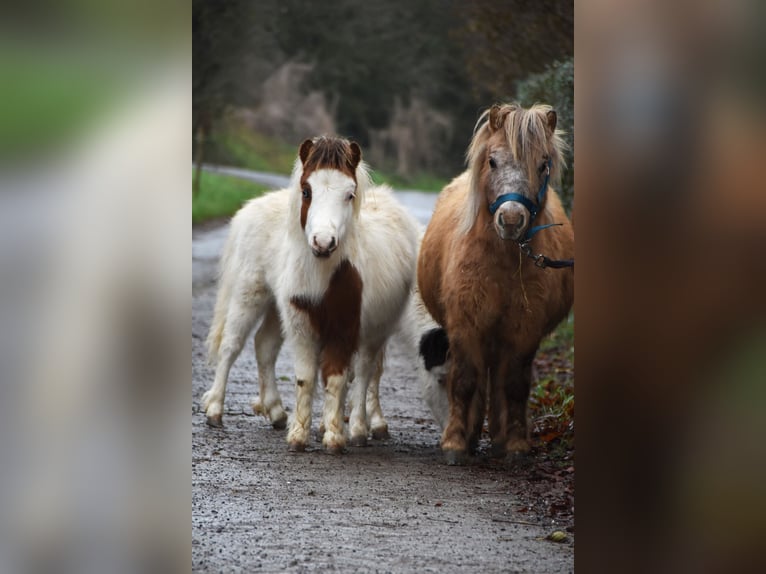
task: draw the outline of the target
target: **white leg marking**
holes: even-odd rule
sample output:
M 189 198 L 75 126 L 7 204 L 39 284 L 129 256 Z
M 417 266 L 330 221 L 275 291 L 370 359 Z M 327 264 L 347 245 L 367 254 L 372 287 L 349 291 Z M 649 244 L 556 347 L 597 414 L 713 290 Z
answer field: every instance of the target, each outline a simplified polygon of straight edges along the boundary
M 348 379 L 348 368 L 342 374 L 329 376 L 327 382 L 324 395 L 324 407 L 323 416 L 325 431 L 323 438 L 323 444 L 328 451 L 335 452 L 340 452 L 345 446 L 346 441 L 344 430 L 344 411 Z
M 295 338 L 292 345 L 295 358 L 296 386 L 296 407 L 287 437 L 291 450 L 304 450 L 308 443 L 311 425 L 313 396 L 317 370 L 318 354 L 312 341 L 302 338 Z

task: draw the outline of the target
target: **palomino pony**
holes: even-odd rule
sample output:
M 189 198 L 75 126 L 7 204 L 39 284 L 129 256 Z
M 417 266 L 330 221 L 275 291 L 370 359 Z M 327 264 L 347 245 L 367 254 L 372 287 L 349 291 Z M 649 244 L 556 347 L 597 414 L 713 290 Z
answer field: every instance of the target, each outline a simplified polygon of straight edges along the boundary
M 344 410 L 350 372 L 355 374 L 350 422 L 351 445 L 365 445 L 368 433 L 368 408 L 374 437 L 387 436 L 387 426 L 376 395 L 384 348 L 406 304 L 415 274 L 418 233 L 416 223 L 385 187 L 372 187 L 357 144 L 343 139 L 322 137 L 302 142 L 289 187 L 250 201 L 234 216 L 222 260 L 218 294 L 208 342 L 210 357 L 216 364 L 215 382 L 202 398 L 209 425 L 220 426 L 227 378 L 231 367 L 252 328 L 261 321 L 254 339 L 260 386 L 260 398 L 253 408 L 265 414 L 276 428 L 285 428 L 287 418 L 276 386 L 275 363 L 285 336 L 291 345 L 294 358 L 297 397 L 295 411 L 287 437 L 291 450 L 304 450 L 309 440 L 315 379 L 320 372 L 324 388 L 323 443 L 327 451 L 340 452 L 345 447 Z M 369 386 L 371 402 L 367 404 Z
M 556 129 L 557 115 L 550 106 L 540 105 L 527 109 L 514 105 L 495 105 L 481 115 L 467 154 L 468 170 L 451 182 L 441 193 L 421 245 L 418 263 L 418 284 L 425 306 L 436 321 L 446 330 L 451 365 L 447 379 L 449 417 L 440 442 L 449 464 L 460 464 L 478 444 L 484 419 L 486 395 L 489 388 L 489 425 L 493 456 L 529 451 L 526 408 L 531 382 L 532 362 L 542 337 L 554 329 L 571 309 L 574 292 L 574 235 L 558 196 L 548 184 L 558 178 L 563 162 L 564 143 Z

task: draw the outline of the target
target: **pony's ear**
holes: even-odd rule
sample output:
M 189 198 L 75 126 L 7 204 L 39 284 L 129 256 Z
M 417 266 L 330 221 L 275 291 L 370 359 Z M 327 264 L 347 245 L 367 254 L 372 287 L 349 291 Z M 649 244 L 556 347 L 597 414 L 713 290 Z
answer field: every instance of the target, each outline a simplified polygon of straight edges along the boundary
M 557 114 L 555 110 L 552 109 L 546 113 L 546 125 L 549 133 L 548 136 L 552 135 L 555 131 L 557 123 Z
M 359 164 L 361 160 L 362 154 L 360 146 L 356 142 L 352 141 L 349 146 L 350 148 L 351 154 L 350 158 L 353 169 L 356 169 Z
M 495 104 L 490 107 L 489 113 L 488 126 L 490 133 L 494 133 L 498 129 L 501 127 L 501 107 L 499 104 Z
M 311 139 L 306 139 L 301 145 L 299 151 L 299 157 L 304 165 L 314 144 Z

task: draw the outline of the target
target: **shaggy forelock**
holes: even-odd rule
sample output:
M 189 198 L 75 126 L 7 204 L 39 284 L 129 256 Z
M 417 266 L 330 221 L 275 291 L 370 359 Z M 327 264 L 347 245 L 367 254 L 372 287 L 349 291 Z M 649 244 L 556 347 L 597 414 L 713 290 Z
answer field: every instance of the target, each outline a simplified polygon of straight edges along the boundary
M 548 137 L 546 131 L 546 114 L 554 109 L 550 105 L 537 104 L 529 108 L 524 108 L 515 103 L 501 105 L 495 115 L 496 120 L 500 125 L 495 127 L 504 131 L 506 144 L 516 162 L 525 162 L 528 178 L 532 181 L 537 168 L 536 161 L 541 153 L 549 156 L 551 162 L 549 183 L 554 186 L 558 183 L 564 163 L 564 152 L 566 148 L 562 130 L 556 129 L 552 137 Z M 467 152 L 466 157 L 471 180 L 471 191 L 459 230 L 464 234 L 471 230 L 484 201 L 484 194 L 479 188 L 482 171 L 485 167 L 485 158 L 488 141 L 493 134 L 489 126 L 491 107 L 481 114 L 474 129 L 474 135 Z

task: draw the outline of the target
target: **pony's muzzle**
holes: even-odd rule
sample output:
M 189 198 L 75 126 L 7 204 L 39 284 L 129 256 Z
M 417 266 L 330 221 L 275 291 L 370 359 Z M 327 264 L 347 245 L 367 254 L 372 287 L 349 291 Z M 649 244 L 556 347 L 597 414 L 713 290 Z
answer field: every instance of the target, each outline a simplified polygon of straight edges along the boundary
M 312 238 L 312 244 L 311 246 L 313 254 L 318 257 L 329 257 L 332 252 L 337 248 L 338 244 L 335 236 L 322 236 L 315 234 Z
M 528 224 L 529 214 L 524 206 L 519 203 L 513 201 L 509 201 L 498 208 L 494 218 L 494 225 L 496 232 L 501 239 L 517 241 L 521 239 L 525 232 Z

